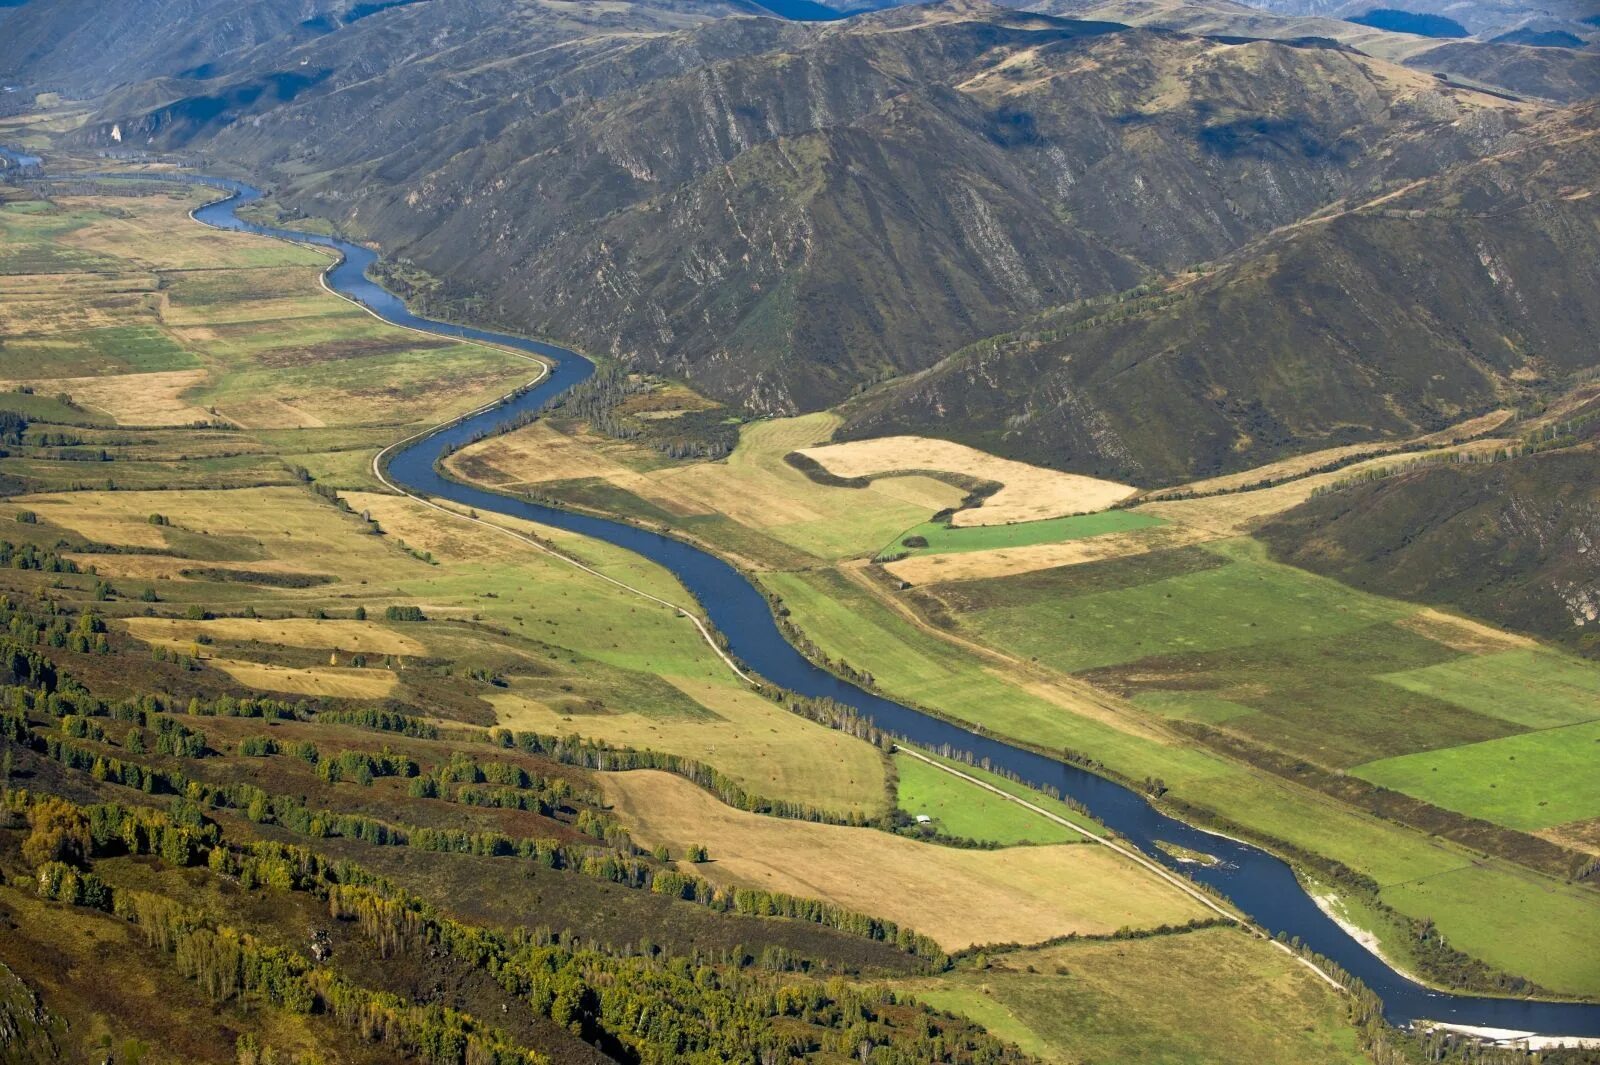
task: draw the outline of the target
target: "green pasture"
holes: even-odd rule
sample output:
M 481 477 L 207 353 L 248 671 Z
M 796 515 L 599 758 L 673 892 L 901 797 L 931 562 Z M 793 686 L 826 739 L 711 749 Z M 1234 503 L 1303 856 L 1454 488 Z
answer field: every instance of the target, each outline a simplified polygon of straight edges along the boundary
M 1420 798 L 1429 803 L 1513 828 L 1531 831 L 1600 816 L 1600 720 L 1381 760 L 1357 767 L 1354 772 L 1365 780 Z
M 962 619 L 976 634 L 1005 648 L 1071 672 L 1124 663 L 1155 656 L 1204 652 L 1296 637 L 1330 637 L 1413 612 L 1417 608 L 1353 591 L 1333 582 L 1267 560 L 1259 545 L 1245 539 L 1206 546 L 1222 564 L 1203 563 L 1187 573 L 1161 574 L 1162 561 L 1140 556 L 1083 566 L 1116 570 L 1120 587 L 1073 595 L 1073 584 L 1086 578 L 1071 567 L 1022 578 L 1000 578 L 962 583 L 951 595 L 967 608 Z M 1149 566 L 1154 579 L 1141 582 L 1138 575 Z
M 894 758 L 898 781 L 898 807 L 910 816 L 925 815 L 934 819 L 934 825 L 943 835 L 1007 845 L 1030 843 L 1044 844 L 1082 842 L 1082 835 L 1007 800 L 913 757 L 898 753 Z M 1042 806 L 1051 800 L 1040 794 L 1033 802 Z
M 1600 719 L 1600 666 L 1550 651 L 1529 649 L 1463 657 L 1441 664 L 1380 676 L 1388 683 L 1531 728 L 1547 728 Z
M 1127 510 L 1108 510 L 1100 512 L 1011 524 L 982 526 L 953 526 L 935 522 L 926 522 L 910 529 L 882 549 L 884 556 L 905 552 L 915 555 L 1011 548 L 1066 541 L 1166 524 L 1164 519 L 1148 514 Z M 906 547 L 904 540 L 919 536 L 927 540 L 926 547 Z

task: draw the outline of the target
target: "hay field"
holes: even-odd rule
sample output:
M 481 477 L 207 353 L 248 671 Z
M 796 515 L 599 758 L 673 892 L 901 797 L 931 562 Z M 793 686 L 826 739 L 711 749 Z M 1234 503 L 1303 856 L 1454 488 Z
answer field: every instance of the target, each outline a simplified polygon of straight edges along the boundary
M 957 512 L 952 523 L 959 527 L 1025 522 L 1102 510 L 1136 493 L 1132 487 L 1095 478 L 1049 470 L 997 456 L 945 440 L 912 436 L 898 436 L 797 449 L 840 477 L 866 477 L 930 470 L 959 474 L 981 480 L 998 482 L 1005 486 L 977 508 Z
M 913 585 L 997 578 L 1136 555 L 1200 543 L 1217 538 L 1217 534 L 1201 528 L 1173 523 L 1125 532 L 1115 532 L 1084 538 L 1017 547 L 939 554 L 919 554 L 888 564 L 885 568 L 896 577 Z
M 1377 455 L 1394 452 L 1417 445 L 1440 447 L 1464 442 L 1505 425 L 1515 417 L 1515 411 L 1499 409 L 1463 421 L 1445 429 L 1413 438 L 1389 441 L 1376 441 L 1323 449 L 1287 458 L 1235 473 L 1204 479 L 1157 491 L 1150 494 L 1234 492 L 1260 482 L 1302 476 L 1319 467 L 1361 455 Z
M 873 830 L 769 818 L 732 809 L 684 779 L 652 770 L 601 775 L 601 786 L 637 839 L 652 845 L 662 842 L 678 853 L 694 842 L 706 845 L 712 860 L 693 869 L 717 883 L 751 886 L 824 899 L 852 910 L 887 918 L 935 938 L 946 950 L 986 943 L 1037 942 L 1074 932 L 1088 934 L 1182 922 L 1209 912 L 1185 895 L 1101 846 L 1070 845 L 968 850 L 923 843 Z
M 1227 927 L 1132 941 L 1074 943 L 991 956 L 985 969 L 960 968 L 944 976 L 909 983 L 907 987 L 920 1001 L 973 1018 L 1047 1062 L 1074 1065 L 1083 1062 L 1141 1062 L 1192 1065 L 1233 1065 L 1244 1060 L 1278 1065 L 1360 1065 L 1368 1060 L 1359 1050 L 1343 997 L 1274 946 Z
M 290 647 L 374 654 L 420 655 L 427 651 L 420 641 L 376 623 L 341 619 L 282 618 L 278 619 L 222 618 L 206 621 L 166 618 L 134 617 L 126 620 L 125 625 L 134 636 L 146 642 L 160 642 L 170 645 L 193 643 L 202 634 L 214 640 L 241 642 L 258 642 Z
M 875 813 L 885 806 L 885 770 L 881 756 L 871 745 L 793 714 L 749 690 L 712 678 L 662 677 L 704 710 L 699 713 L 664 713 L 635 705 L 600 713 L 569 713 L 525 693 L 515 681 L 509 691 L 488 697 L 502 726 L 557 735 L 578 734 L 617 745 L 678 753 L 712 765 L 757 795 L 803 803 L 842 814 L 854 810 Z
M 254 689 L 316 697 L 327 697 L 357 699 L 383 699 L 394 693 L 400 681 L 397 675 L 386 670 L 365 668 L 290 668 L 225 658 L 207 658 L 205 664 L 222 670 L 238 682 Z

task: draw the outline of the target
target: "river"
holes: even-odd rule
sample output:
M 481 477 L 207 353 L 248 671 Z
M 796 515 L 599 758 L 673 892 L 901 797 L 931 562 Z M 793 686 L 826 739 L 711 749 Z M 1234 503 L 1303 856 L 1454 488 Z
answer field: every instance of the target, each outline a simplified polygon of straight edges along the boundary
M 1321 910 L 1282 860 L 1254 846 L 1203 831 L 1160 812 L 1136 791 L 1074 766 L 967 730 L 841 680 L 807 660 L 782 636 L 764 595 L 730 564 L 687 543 L 627 524 L 521 500 L 445 479 L 435 469 L 441 455 L 523 412 L 535 410 L 594 372 L 594 364 L 578 353 L 556 345 L 419 317 L 366 274 L 378 256 L 370 249 L 329 237 L 260 225 L 240 219 L 235 209 L 262 197 L 258 190 L 241 182 L 198 175 L 147 175 L 219 188 L 232 194 L 193 213 L 202 223 L 334 249 L 344 257 L 325 274 L 328 285 L 393 324 L 445 336 L 482 341 L 546 358 L 552 371 L 534 387 L 506 403 L 468 417 L 398 448 L 388 461 L 388 476 L 409 491 L 586 535 L 635 552 L 671 571 L 702 605 L 711 623 L 726 637 L 730 652 L 766 680 L 806 696 L 831 698 L 920 745 L 966 751 L 1038 788 L 1052 787 L 1082 803 L 1099 820 L 1155 860 L 1219 891 L 1267 932 L 1297 937 L 1310 949 L 1335 961 L 1381 996 L 1388 1021 L 1401 1025 L 1422 1021 L 1549 1036 L 1600 1038 L 1600 1004 L 1509 999 L 1440 992 L 1416 983 L 1370 952 Z M 1216 866 L 1180 864 L 1155 844 L 1159 840 L 1217 857 Z

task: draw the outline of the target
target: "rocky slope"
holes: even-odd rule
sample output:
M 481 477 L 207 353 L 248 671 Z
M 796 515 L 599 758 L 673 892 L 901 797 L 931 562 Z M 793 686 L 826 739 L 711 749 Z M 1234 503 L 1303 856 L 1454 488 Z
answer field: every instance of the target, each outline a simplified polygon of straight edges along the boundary
M 785 412 L 834 404 L 867 383 L 926 368 L 948 352 L 1060 305 L 1125 289 L 1158 274 L 1214 258 L 1360 189 L 1424 176 L 1501 144 L 1525 119 L 1517 109 L 1326 43 L 1223 40 L 1025 13 L 963 2 L 882 12 L 831 25 L 703 16 L 641 6 L 611 10 L 606 19 L 529 0 L 432 0 L 389 11 L 292 49 L 245 76 L 208 81 L 202 94 L 169 79 L 128 88 L 108 102 L 84 135 L 92 142 L 197 149 L 278 182 L 285 196 L 486 297 L 497 318 L 676 376 L 758 411 Z
M 958 354 L 927 373 L 886 386 L 852 404 L 845 435 L 856 437 L 914 431 L 946 436 L 1020 458 L 1149 483 L 1166 483 L 1255 465 L 1266 458 L 1315 447 L 1430 430 L 1504 401 L 1531 381 L 1558 379 L 1595 364 L 1600 311 L 1590 296 L 1600 279 L 1600 122 L 1593 107 L 1550 121 L 1529 143 L 1274 234 L 1201 274 L 1130 302 L 1062 311 Z

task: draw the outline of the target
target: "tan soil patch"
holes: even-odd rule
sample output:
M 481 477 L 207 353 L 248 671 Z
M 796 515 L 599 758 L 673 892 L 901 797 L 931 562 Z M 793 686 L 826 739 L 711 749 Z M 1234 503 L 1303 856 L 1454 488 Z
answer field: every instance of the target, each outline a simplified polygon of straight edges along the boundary
M 1060 542 L 990 550 L 914 556 L 886 565 L 885 569 L 894 576 L 915 585 L 1010 576 L 1041 570 L 1131 556 L 1218 539 L 1220 534 L 1199 527 L 1171 524 Z
M 184 370 L 74 378 L 39 378 L 0 382 L 0 390 L 8 390 L 25 383 L 41 394 L 68 393 L 79 405 L 106 413 L 121 425 L 176 425 L 211 419 L 210 412 L 183 399 L 183 393 L 206 382 L 208 372 L 203 369 Z
M 398 686 L 398 676 L 386 670 L 345 668 L 295 669 L 229 659 L 205 659 L 205 665 L 220 669 L 240 683 L 255 689 L 305 695 L 360 699 L 378 699 L 391 695 Z
M 1432 608 L 1424 608 L 1418 612 L 1396 620 L 1395 624 L 1460 652 L 1472 654 L 1487 654 L 1506 650 L 1533 649 L 1540 645 L 1533 639 L 1496 629 L 1488 625 Z
M 201 633 L 218 640 L 259 642 L 299 648 L 326 649 L 373 654 L 422 655 L 427 651 L 421 642 L 375 623 L 347 620 L 221 618 L 209 621 L 157 618 L 128 618 L 125 623 L 132 635 L 147 642 L 192 643 Z
M 957 512 L 952 523 L 958 526 L 992 525 L 1030 521 L 1102 510 L 1134 494 L 1135 489 L 1115 482 L 1050 470 L 1003 458 L 949 441 L 913 436 L 896 436 L 801 449 L 801 453 L 816 461 L 833 474 L 844 477 L 870 477 L 889 473 L 939 470 L 1000 483 L 1005 486 L 977 508 Z
M 1560 845 L 1595 855 L 1600 855 L 1600 818 L 1591 819 L 1568 823 L 1537 831 L 1533 834 Z
M 513 557 L 525 557 L 533 549 L 489 528 L 445 515 L 409 498 L 385 493 L 349 492 L 342 494 L 354 511 L 369 514 L 388 535 L 402 541 L 413 550 L 429 552 L 440 562 L 475 562 Z M 522 532 L 542 531 L 528 523 L 520 523 Z M 485 514 L 485 521 L 497 517 Z
M 612 480 L 636 476 L 630 469 L 598 453 L 592 441 L 558 432 L 543 422 L 536 422 L 521 429 L 470 445 L 447 458 L 444 466 L 460 477 L 496 486 L 523 485 L 589 478 Z
M 719 884 L 757 887 L 830 901 L 851 910 L 890 919 L 928 935 L 951 951 L 982 943 L 1032 943 L 1072 933 L 1105 934 L 1124 926 L 1136 928 L 1182 922 L 1207 912 L 1185 895 L 1099 845 L 1082 844 L 973 850 L 937 846 L 874 830 L 770 818 L 733 809 L 684 779 L 658 771 L 600 774 L 600 785 L 636 838 L 651 845 L 664 843 L 677 854 L 693 843 L 705 844 L 713 861 L 687 868 Z

